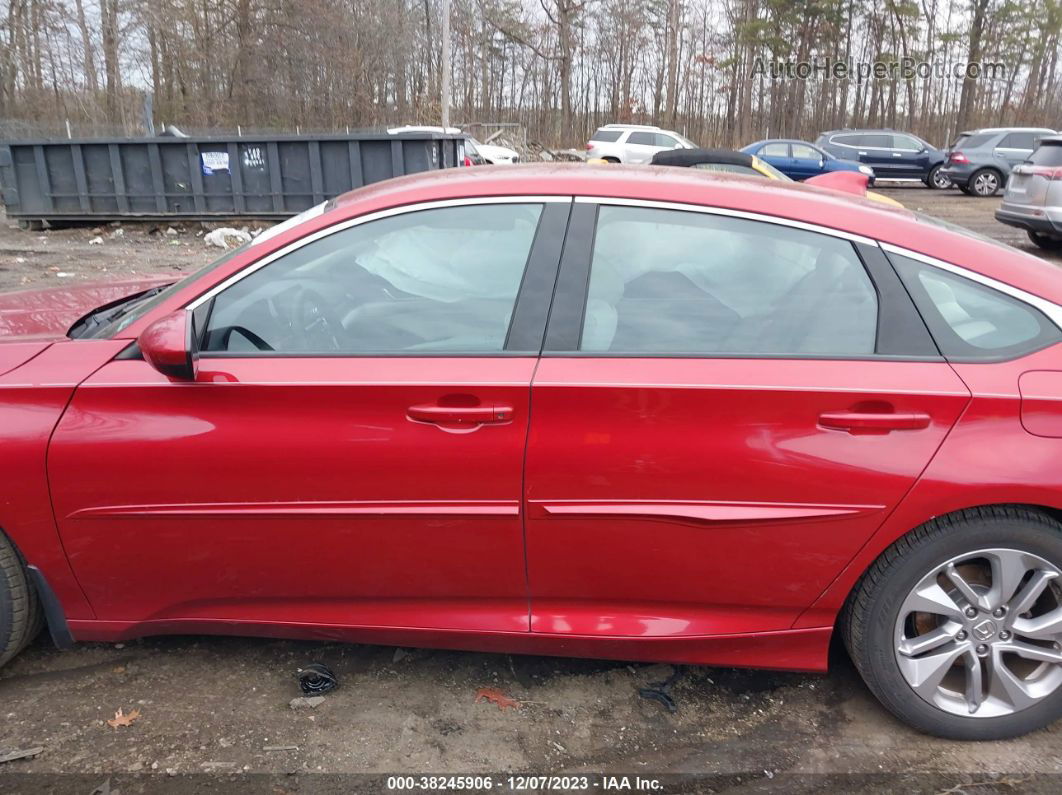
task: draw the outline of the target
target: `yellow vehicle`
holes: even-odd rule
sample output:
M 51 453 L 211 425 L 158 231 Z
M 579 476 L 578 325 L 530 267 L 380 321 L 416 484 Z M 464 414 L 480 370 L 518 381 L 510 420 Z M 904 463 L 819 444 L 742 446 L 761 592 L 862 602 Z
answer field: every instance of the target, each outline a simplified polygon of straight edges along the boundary
M 650 164 L 688 167 L 719 172 L 760 176 L 776 181 L 795 182 L 791 178 L 760 158 L 738 151 L 718 149 L 676 149 L 656 152 Z M 835 172 L 804 180 L 805 184 L 856 194 L 888 206 L 903 207 L 901 203 L 881 194 L 866 189 L 866 177 L 855 172 Z M 586 162 L 593 164 L 611 162 L 601 159 L 591 159 Z

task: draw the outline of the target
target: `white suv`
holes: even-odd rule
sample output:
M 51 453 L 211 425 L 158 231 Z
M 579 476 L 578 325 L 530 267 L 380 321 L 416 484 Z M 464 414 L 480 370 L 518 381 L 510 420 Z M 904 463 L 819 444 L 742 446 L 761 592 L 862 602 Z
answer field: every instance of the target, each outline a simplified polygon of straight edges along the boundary
M 613 162 L 624 163 L 648 163 L 656 152 L 664 150 L 698 148 L 695 144 L 676 132 L 652 126 L 621 124 L 608 124 L 598 129 L 587 144 L 586 158 L 599 158 Z

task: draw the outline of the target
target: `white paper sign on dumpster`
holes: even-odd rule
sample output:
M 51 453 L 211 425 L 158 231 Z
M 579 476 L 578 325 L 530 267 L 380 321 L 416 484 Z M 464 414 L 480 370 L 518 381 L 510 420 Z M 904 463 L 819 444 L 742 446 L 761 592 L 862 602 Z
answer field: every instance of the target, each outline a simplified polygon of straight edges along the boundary
M 228 152 L 201 152 L 202 171 L 204 175 L 211 175 L 219 171 L 229 171 L 229 156 Z

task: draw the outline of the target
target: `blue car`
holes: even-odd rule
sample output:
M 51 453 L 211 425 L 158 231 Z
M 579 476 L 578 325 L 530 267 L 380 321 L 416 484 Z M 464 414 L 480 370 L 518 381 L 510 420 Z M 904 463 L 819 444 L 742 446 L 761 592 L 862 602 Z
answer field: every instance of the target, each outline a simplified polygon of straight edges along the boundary
M 866 175 L 871 185 L 874 180 L 874 172 L 872 168 L 853 161 L 838 158 L 818 147 L 805 141 L 785 139 L 768 139 L 751 144 L 739 150 L 745 153 L 757 156 L 794 180 L 803 180 L 823 174 L 839 171 L 856 171 Z

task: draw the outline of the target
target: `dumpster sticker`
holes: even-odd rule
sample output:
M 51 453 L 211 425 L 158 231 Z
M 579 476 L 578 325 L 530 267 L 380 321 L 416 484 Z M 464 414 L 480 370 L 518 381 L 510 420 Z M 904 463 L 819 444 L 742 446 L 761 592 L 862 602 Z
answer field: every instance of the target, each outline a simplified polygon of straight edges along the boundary
M 202 171 L 204 175 L 211 175 L 219 171 L 229 171 L 229 156 L 228 152 L 201 152 Z
M 242 157 L 244 168 L 251 169 L 265 169 L 265 159 L 261 147 L 255 146 L 250 146 L 243 149 Z

